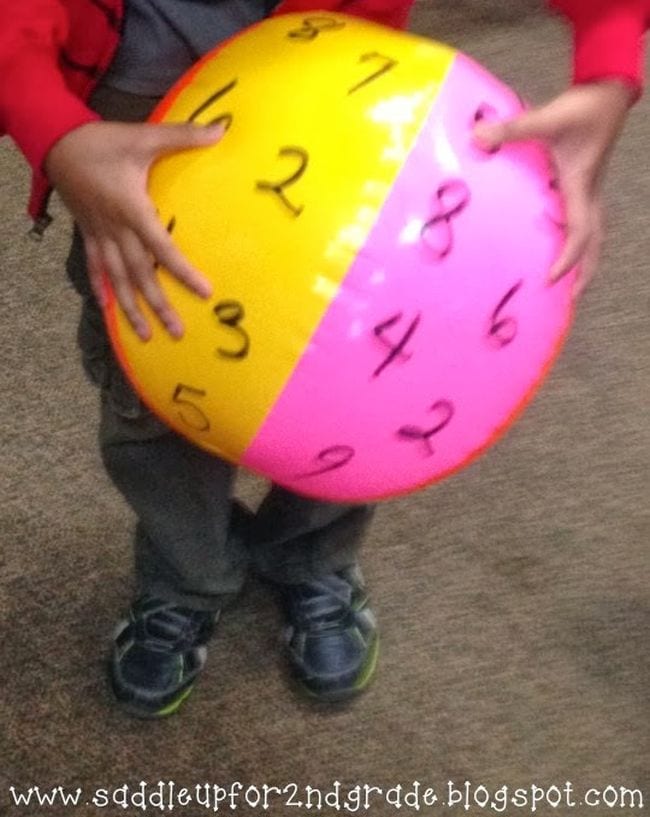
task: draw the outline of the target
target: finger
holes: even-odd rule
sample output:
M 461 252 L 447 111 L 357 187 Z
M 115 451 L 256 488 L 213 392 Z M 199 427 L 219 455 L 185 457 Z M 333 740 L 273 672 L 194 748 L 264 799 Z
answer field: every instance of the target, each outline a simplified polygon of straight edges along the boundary
M 562 250 L 549 271 L 549 280 L 553 283 L 557 282 L 579 264 L 585 253 L 589 242 L 590 234 L 588 226 L 581 223 L 568 228 L 564 244 Z
M 135 290 L 127 270 L 119 247 L 112 241 L 106 241 L 101 246 L 101 252 L 104 265 L 118 302 L 127 319 L 138 336 L 144 341 L 149 340 L 151 336 L 151 330 L 137 303 Z
M 222 123 L 211 125 L 201 125 L 188 123 L 168 124 L 144 125 L 148 130 L 147 150 L 152 158 L 171 152 L 207 146 L 214 144 L 222 138 L 226 131 L 226 125 Z
M 100 308 L 105 308 L 108 299 L 106 276 L 102 263 L 101 254 L 98 244 L 94 237 L 84 234 L 84 247 L 86 255 L 86 262 L 89 281 L 93 293 Z
M 153 260 L 150 254 L 146 251 L 137 235 L 129 231 L 120 236 L 120 248 L 127 272 L 152 310 L 172 337 L 179 338 L 183 336 L 183 325 L 178 315 L 171 306 L 158 281 Z
M 559 180 L 564 196 L 566 228 L 566 233 L 562 250 L 549 271 L 549 278 L 551 282 L 556 282 L 574 268 L 580 261 L 585 252 L 592 234 L 593 210 L 595 203 L 588 191 L 588 183 L 584 175 L 570 177 Z
M 499 122 L 479 122 L 474 129 L 474 136 L 479 146 L 489 151 L 494 151 L 507 142 L 550 139 L 554 134 L 554 129 L 552 117 L 546 108 L 542 107 L 528 111 L 512 119 Z
M 593 279 L 599 263 L 603 240 L 602 227 L 602 212 L 598 206 L 595 215 L 595 222 L 592 226 L 592 231 L 588 244 L 582 257 L 579 273 L 574 284 L 572 292 L 574 299 L 579 298 Z
M 207 298 L 211 296 L 213 289 L 211 282 L 192 265 L 175 245 L 173 240 L 158 220 L 148 199 L 138 211 L 144 213 L 149 209 L 149 214 L 141 219 L 134 227 L 144 247 L 151 252 L 156 261 L 175 277 L 191 290 L 203 298 Z

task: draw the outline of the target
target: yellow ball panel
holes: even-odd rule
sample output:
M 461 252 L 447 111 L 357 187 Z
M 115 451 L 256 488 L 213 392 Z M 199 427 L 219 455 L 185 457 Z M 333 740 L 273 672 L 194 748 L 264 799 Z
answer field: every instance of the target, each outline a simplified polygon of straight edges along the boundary
M 223 139 L 212 147 L 178 153 L 159 160 L 151 172 L 150 193 L 178 247 L 215 285 L 211 301 L 198 299 L 161 269 L 161 282 L 187 328 L 181 341 L 172 340 L 159 325 L 149 343 L 140 342 L 119 311 L 112 322 L 120 356 L 149 405 L 180 432 L 201 437 L 201 445 L 229 459 L 239 460 L 275 402 L 368 235 L 457 53 L 445 46 L 343 15 L 321 14 L 272 17 L 229 41 L 173 90 L 163 106 L 165 122 L 222 120 L 230 125 Z

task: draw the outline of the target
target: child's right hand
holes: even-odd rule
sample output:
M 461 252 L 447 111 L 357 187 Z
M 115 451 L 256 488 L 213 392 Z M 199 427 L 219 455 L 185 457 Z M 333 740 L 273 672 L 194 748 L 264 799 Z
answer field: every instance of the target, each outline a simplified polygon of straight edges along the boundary
M 191 124 L 131 124 L 108 122 L 93 122 L 79 127 L 62 137 L 50 150 L 45 160 L 45 171 L 78 224 L 84 240 L 91 286 L 100 304 L 104 304 L 103 275 L 108 275 L 117 299 L 134 329 L 143 340 L 148 340 L 152 332 L 138 304 L 137 294 L 141 295 L 172 336 L 179 337 L 184 333 L 181 321 L 167 300 L 157 279 L 155 264 L 159 264 L 201 297 L 210 297 L 210 282 L 184 258 L 159 220 L 147 192 L 148 175 L 152 163 L 163 154 L 213 144 L 223 136 L 223 126 L 199 126 Z

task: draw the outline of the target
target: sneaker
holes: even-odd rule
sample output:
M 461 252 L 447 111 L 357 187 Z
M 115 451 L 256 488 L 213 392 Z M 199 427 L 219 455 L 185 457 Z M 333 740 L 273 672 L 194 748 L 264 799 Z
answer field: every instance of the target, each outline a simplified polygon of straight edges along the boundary
M 192 610 L 145 595 L 132 605 L 128 619 L 121 622 L 116 629 L 110 667 L 110 678 L 113 691 L 120 705 L 131 714 L 146 718 L 164 717 L 175 712 L 191 692 L 197 677 L 203 669 L 207 656 L 206 644 L 213 632 L 219 613 Z
M 301 688 L 312 697 L 329 702 L 342 701 L 352 697 L 365 689 L 373 676 L 376 666 L 379 642 L 375 618 L 368 604 L 368 599 L 359 568 L 353 567 L 306 583 L 279 586 L 286 606 L 287 624 L 285 635 L 291 669 Z

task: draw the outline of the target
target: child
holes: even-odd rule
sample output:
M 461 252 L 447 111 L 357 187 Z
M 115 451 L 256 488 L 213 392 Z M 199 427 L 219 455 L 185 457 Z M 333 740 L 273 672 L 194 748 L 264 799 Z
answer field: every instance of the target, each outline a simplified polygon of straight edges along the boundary
M 137 514 L 135 549 L 138 596 L 116 633 L 112 650 L 111 680 L 115 696 L 130 713 L 157 718 L 175 711 L 189 694 L 206 660 L 206 645 L 223 605 L 240 590 L 249 562 L 277 587 L 285 608 L 287 655 L 294 674 L 306 692 L 322 700 L 343 700 L 365 688 L 373 674 L 378 650 L 377 630 L 357 563 L 359 546 L 373 509 L 314 502 L 273 486 L 255 516 L 230 500 L 234 468 L 177 437 L 145 410 L 117 367 L 103 328 L 101 276 L 107 274 L 124 311 L 143 341 L 151 334 L 135 296 L 141 296 L 172 335 L 180 337 L 184 328 L 156 282 L 154 260 L 203 298 L 211 296 L 209 282 L 184 259 L 159 221 L 146 192 L 147 173 L 157 155 L 216 142 L 223 132 L 211 126 L 142 124 L 151 109 L 178 76 L 214 44 L 271 12 L 264 0 L 129 0 L 124 9 L 121 0 L 0 0 L 0 128 L 13 137 L 35 170 L 30 211 L 40 232 L 47 222 L 46 205 L 50 184 L 56 188 L 78 223 L 66 268 L 82 300 L 79 340 L 86 372 L 101 389 L 100 447 L 107 472 Z M 639 72 L 622 63 L 603 65 L 549 105 L 512 122 L 481 128 L 476 135 L 488 148 L 511 138 L 543 138 L 553 151 L 567 199 L 569 228 L 567 246 L 553 273 L 562 275 L 596 239 L 591 211 L 600 171 L 639 83 Z M 646 3 L 561 3 L 576 25 L 579 66 L 603 32 L 620 23 L 609 7 L 626 10 L 625 23 L 640 34 Z M 404 25 L 411 0 L 285 0 L 276 11 L 341 10 L 393 25 Z

